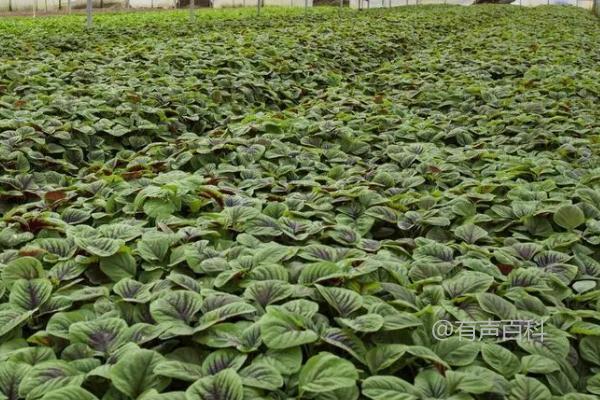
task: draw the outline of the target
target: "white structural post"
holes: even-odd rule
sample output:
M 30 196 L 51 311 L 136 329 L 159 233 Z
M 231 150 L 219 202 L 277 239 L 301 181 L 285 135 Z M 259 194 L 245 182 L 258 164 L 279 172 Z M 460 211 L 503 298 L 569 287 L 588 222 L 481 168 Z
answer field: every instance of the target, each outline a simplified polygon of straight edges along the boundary
M 340 0 L 340 12 L 343 7 L 343 1 L 345 0 Z
M 257 0 L 257 15 L 260 16 L 261 4 L 261 0 Z
M 92 28 L 93 20 L 92 12 L 93 10 L 93 0 L 87 0 L 87 6 L 86 10 L 87 16 L 87 27 L 88 29 Z
M 71 0 L 68 0 L 67 3 L 67 13 L 70 14 L 71 12 Z
M 190 22 L 193 22 L 194 20 L 194 0 L 190 0 L 189 8 L 190 14 Z

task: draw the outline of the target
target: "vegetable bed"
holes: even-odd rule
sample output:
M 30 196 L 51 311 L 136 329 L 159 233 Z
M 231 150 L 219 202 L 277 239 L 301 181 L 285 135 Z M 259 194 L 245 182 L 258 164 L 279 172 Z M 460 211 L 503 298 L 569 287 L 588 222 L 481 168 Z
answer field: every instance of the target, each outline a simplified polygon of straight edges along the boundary
M 191 26 L 185 12 L 97 15 L 93 31 L 84 31 L 83 17 L 0 20 L 0 399 L 55 400 L 258 400 L 262 399 L 377 400 L 455 399 L 572 400 L 598 399 L 600 385 L 600 24 L 589 12 L 567 7 L 520 8 L 512 6 L 423 6 L 365 12 L 267 10 L 257 19 L 249 9 L 201 13 Z M 474 337 L 439 337 L 439 323 L 527 321 L 543 325 L 543 336 L 501 337 L 477 327 Z

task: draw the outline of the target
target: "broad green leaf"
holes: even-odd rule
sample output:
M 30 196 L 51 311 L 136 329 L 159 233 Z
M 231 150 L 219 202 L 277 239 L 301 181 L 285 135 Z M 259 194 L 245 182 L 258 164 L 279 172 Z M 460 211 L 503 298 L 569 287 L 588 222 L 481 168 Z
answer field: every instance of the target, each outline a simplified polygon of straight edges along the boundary
M 312 330 L 305 327 L 306 321 L 302 318 L 274 309 L 269 309 L 267 313 L 260 319 L 260 326 L 261 336 L 266 346 L 273 349 L 283 349 L 290 348 L 309 343 L 312 343 L 318 340 L 318 335 Z
M 10 293 L 9 302 L 17 309 L 25 312 L 35 310 L 48 301 L 52 293 L 52 285 L 50 281 L 46 279 L 34 279 L 30 280 L 20 279 L 14 282 Z
M 515 379 L 511 383 L 511 390 L 508 399 L 513 400 L 546 400 L 551 398 L 551 391 L 543 384 L 539 380 L 521 375 L 516 375 Z
M 70 386 L 55 390 L 54 390 L 46 394 L 42 397 L 42 400 L 97 400 L 97 397 L 88 391 L 82 388 L 74 386 Z
M 246 360 L 248 356 L 232 349 L 223 349 L 221 350 L 213 351 L 205 358 L 202 364 L 202 370 L 205 375 L 213 375 L 225 369 L 231 369 L 235 371 L 240 369 Z
M 596 365 L 600 366 L 600 337 L 594 336 L 589 336 L 581 339 L 579 346 L 579 352 L 581 356 L 584 360 L 588 361 Z
M 296 347 L 280 350 L 274 349 L 270 349 L 258 357 L 258 360 L 260 360 L 270 364 L 276 368 L 282 375 L 290 375 L 298 372 L 302 365 L 302 352 L 300 346 Z
M 344 350 L 350 354 L 362 363 L 366 363 L 365 358 L 367 352 L 366 347 L 361 339 L 350 330 L 346 329 L 332 328 L 327 328 L 321 335 L 321 339 L 325 342 Z
M 237 317 L 254 313 L 257 310 L 251 305 L 242 301 L 231 303 L 210 311 L 201 316 L 198 322 L 198 326 L 195 327 L 195 332 L 201 331 L 215 324 L 231 318 Z
M 310 358 L 302 368 L 299 377 L 299 389 L 301 393 L 306 392 L 316 393 L 327 392 L 338 389 L 354 386 L 358 378 L 358 372 L 353 364 L 346 360 L 326 352 L 322 352 Z
M 202 303 L 202 298 L 197 292 L 177 290 L 179 291 L 172 291 L 154 301 L 150 305 L 150 312 L 155 321 L 159 323 L 178 323 L 190 325 L 200 310 Z
M 37 399 L 54 390 L 70 386 L 80 386 L 83 382 L 85 375 L 65 361 L 59 360 L 54 360 L 38 364 L 30 369 L 23 378 L 19 386 L 19 395 L 28 399 Z
M 415 357 L 424 359 L 430 362 L 438 364 L 448 369 L 450 365 L 443 360 L 433 351 L 427 347 L 415 345 L 411 345 L 406 347 L 406 351 Z
M 186 362 L 178 361 L 161 361 L 154 367 L 154 373 L 160 376 L 176 379 L 184 381 L 193 382 L 204 376 L 202 366 Z
M 446 398 L 449 393 L 448 384 L 446 380 L 438 371 L 430 369 L 420 371 L 415 378 L 414 386 L 421 396 L 425 398 Z
M 407 353 L 407 346 L 398 344 L 381 344 L 369 350 L 366 355 L 366 360 L 370 370 L 373 373 L 386 369 L 402 358 Z
M 585 216 L 579 207 L 572 205 L 564 205 L 558 209 L 555 213 L 553 217 L 554 222 L 560 226 L 568 230 L 572 230 L 585 222 Z
M 244 297 L 253 300 L 264 308 L 268 305 L 285 299 L 292 295 L 293 291 L 292 287 L 285 282 L 274 280 L 266 280 L 262 281 L 255 281 L 250 284 L 244 293 Z
M 456 391 L 462 393 L 482 394 L 494 391 L 494 383 L 492 380 L 482 379 L 482 376 L 475 373 L 452 371 L 446 371 L 445 375 L 448 386 L 452 391 Z
M 326 287 L 319 285 L 315 285 L 318 291 L 328 304 L 334 308 L 342 317 L 346 317 L 354 311 L 362 307 L 362 297 L 357 293 L 347 289 L 331 287 Z
M 138 226 L 130 224 L 122 223 L 113 223 L 109 224 L 100 225 L 97 229 L 98 233 L 104 237 L 115 239 L 120 239 L 126 241 L 130 241 L 142 235 L 142 229 Z
M 119 318 L 106 318 L 89 321 L 77 322 L 69 326 L 69 337 L 72 343 L 82 343 L 99 352 L 104 353 L 110 353 L 119 347 L 126 339 L 126 333 L 127 325 L 125 321 Z
M 110 372 L 110 378 L 113 385 L 120 391 L 130 397 L 136 398 L 145 391 L 151 389 L 156 389 L 160 391 L 168 386 L 169 380 L 156 374 L 154 370 L 158 364 L 162 361 L 163 357 L 155 351 L 142 349 L 128 353 L 113 366 Z
M 64 339 L 69 340 L 69 330 L 71 325 L 78 322 L 93 320 L 95 316 L 94 312 L 86 309 L 82 309 L 74 311 L 62 312 L 52 315 L 49 320 L 46 327 L 46 331 L 52 335 Z
M 338 318 L 337 321 L 340 325 L 351 329 L 358 332 L 375 332 L 381 329 L 383 326 L 385 319 L 381 316 L 377 314 L 366 314 L 357 317 L 353 319 L 345 318 Z
M 15 281 L 22 279 L 31 280 L 46 277 L 46 273 L 40 261 L 32 257 L 20 257 L 8 263 L 2 270 L 1 275 L 2 281 L 9 290 Z
M 239 371 L 240 376 L 244 385 L 261 389 L 270 390 L 275 390 L 283 386 L 284 382 L 282 377 L 276 368 L 265 362 L 255 362 Z
M 586 387 L 587 391 L 594 394 L 599 395 L 600 395 L 600 373 L 597 373 L 587 380 Z
M 53 260 L 66 260 L 70 258 L 75 254 L 76 248 L 75 244 L 71 239 L 59 238 L 41 238 L 33 241 L 29 247 L 39 248 L 47 254 L 43 257 L 46 259 L 47 257 Z
M 57 262 L 48 272 L 48 276 L 51 280 L 58 281 L 67 281 L 75 279 L 85 272 L 87 266 L 74 260 L 73 258 L 69 260 Z
M 125 278 L 122 279 L 113 286 L 113 291 L 123 299 L 124 301 L 136 303 L 146 303 L 150 301 L 152 296 L 150 290 L 150 285 L 145 285 L 132 279 Z
M 371 376 L 363 381 L 362 386 L 362 391 L 364 395 L 373 400 L 417 400 L 419 397 L 417 392 L 411 384 L 395 376 Z
M 483 343 L 481 350 L 482 356 L 486 363 L 495 370 L 504 376 L 510 378 L 520 370 L 521 366 L 518 357 L 509 350 L 500 345 L 489 343 Z
M 306 285 L 344 276 L 345 274 L 341 267 L 337 264 L 332 262 L 316 262 L 303 268 L 298 279 L 298 283 Z
M 180 391 L 176 392 L 172 392 L 158 393 L 156 390 L 152 389 L 143 394 L 138 400 L 186 400 L 186 393 Z
M 562 360 L 569 354 L 570 348 L 569 340 L 562 332 L 551 329 L 551 326 L 544 326 L 544 336 L 539 338 L 528 338 L 524 336 L 521 340 L 516 340 L 519 346 L 530 354 L 535 355 L 541 355 L 555 360 L 560 362 Z
M 245 330 L 252 324 L 248 321 L 240 321 L 236 323 L 223 323 L 214 325 L 194 337 L 195 341 L 206 345 L 212 348 L 222 348 L 242 346 Z M 260 340 L 260 329 L 257 325 L 255 329 L 259 331 L 255 333 Z
M 481 347 L 479 342 L 474 342 L 456 337 L 450 337 L 435 344 L 432 349 L 435 353 L 448 364 L 454 366 L 463 366 L 470 365 L 477 357 Z
M 0 310 L 0 338 L 23 324 L 33 315 L 33 311 L 25 311 L 9 308 L 5 308 L 7 309 Z
M 521 373 L 526 374 L 530 373 L 539 374 L 547 374 L 559 371 L 560 367 L 557 362 L 549 358 L 539 355 L 529 355 L 521 358 Z
M 494 282 L 493 277 L 484 273 L 472 271 L 463 271 L 450 279 L 442 281 L 442 286 L 451 298 L 458 297 L 467 294 L 483 292 L 486 292 Z
M 212 399 L 235 400 L 244 400 L 242 380 L 238 374 L 233 369 L 225 369 L 215 375 L 205 377 L 198 380 L 186 390 L 186 400 L 203 400 Z
M 28 364 L 33 366 L 41 362 L 55 360 L 56 356 L 52 348 L 46 347 L 26 347 L 21 349 L 15 350 L 9 358 L 9 361 Z
M 104 257 L 100 258 L 99 265 L 100 270 L 115 282 L 117 282 L 122 279 L 135 277 L 136 273 L 136 262 L 133 256 L 126 252 L 119 252 L 108 257 Z
M 122 240 L 99 237 L 75 237 L 75 242 L 79 247 L 92 255 L 100 257 L 109 257 L 117 253 L 121 247 L 126 243 Z
M 14 400 L 18 399 L 18 390 L 20 383 L 31 367 L 26 364 L 9 361 L 2 361 L 0 364 L 0 393 L 10 400 Z
M 461 226 L 454 231 L 455 235 L 463 240 L 467 243 L 473 244 L 480 241 L 488 236 L 488 232 L 484 229 L 476 225 L 472 224 L 467 224 Z
M 157 232 L 150 232 L 143 235 L 137 246 L 137 251 L 141 258 L 150 262 L 162 262 L 166 257 L 171 245 L 175 238 L 171 235 Z
M 513 304 L 501 297 L 495 294 L 491 293 L 478 293 L 477 298 L 479 304 L 483 310 L 499 317 L 503 320 L 513 320 L 517 313 L 516 307 Z

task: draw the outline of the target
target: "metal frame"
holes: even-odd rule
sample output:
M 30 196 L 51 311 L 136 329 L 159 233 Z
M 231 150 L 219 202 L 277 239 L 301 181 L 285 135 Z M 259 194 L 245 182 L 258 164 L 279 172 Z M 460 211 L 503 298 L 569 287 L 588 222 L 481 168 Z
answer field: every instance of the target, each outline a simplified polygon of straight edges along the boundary
M 91 29 L 93 25 L 93 0 L 87 0 L 87 4 L 86 11 L 87 15 L 86 26 L 88 29 Z
M 86 9 L 86 28 L 93 28 L 93 0 L 87 0 Z M 72 12 L 72 0 L 62 0 L 59 4 L 59 10 L 62 10 L 66 2 L 67 15 Z M 370 9 L 370 2 L 376 0 L 357 0 L 358 4 L 358 10 Z M 189 0 L 190 23 L 195 21 L 195 0 Z M 592 11 L 596 16 L 600 17 L 600 0 L 592 0 Z M 39 0 L 33 0 L 32 14 L 35 19 L 39 13 Z M 264 6 L 264 0 L 257 0 L 257 16 L 261 16 L 261 10 Z M 385 1 L 381 0 L 381 8 L 393 8 L 392 0 Z M 13 11 L 14 0 L 8 0 L 9 11 Z M 304 8 L 307 13 L 309 6 L 309 0 L 304 0 Z M 339 10 L 341 11 L 344 6 L 344 0 L 339 0 Z M 131 8 L 130 0 L 125 0 L 124 4 L 126 8 Z M 524 0 L 518 0 L 518 6 L 524 6 Z M 296 5 L 295 0 L 290 0 L 290 6 L 294 7 Z M 422 0 L 415 0 L 415 5 L 422 5 Z M 550 5 L 555 2 L 552 0 L 546 0 L 546 5 Z M 575 0 L 575 6 L 580 7 L 580 0 Z M 151 8 L 154 8 L 155 0 L 151 0 Z M 405 0 L 404 6 L 410 5 L 409 0 Z M 174 7 L 177 7 L 179 1 L 174 0 Z M 444 4 L 448 4 L 448 0 L 439 0 Z M 213 7 L 214 5 L 212 0 L 210 0 L 210 6 Z M 246 0 L 243 0 L 243 4 L 246 5 Z M 104 2 L 101 0 L 101 4 Z

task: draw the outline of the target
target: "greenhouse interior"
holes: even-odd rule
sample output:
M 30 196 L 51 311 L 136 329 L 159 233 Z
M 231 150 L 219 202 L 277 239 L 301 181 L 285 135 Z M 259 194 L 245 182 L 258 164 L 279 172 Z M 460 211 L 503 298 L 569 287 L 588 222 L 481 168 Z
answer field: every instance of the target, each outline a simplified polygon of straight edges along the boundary
M 43 12 L 56 12 L 72 10 L 84 10 L 87 6 L 88 0 L 0 0 L 0 12 L 20 12 L 37 10 Z M 168 9 L 187 8 L 190 4 L 190 0 L 90 0 L 92 7 L 98 9 Z M 356 9 L 383 8 L 432 4 L 442 4 L 469 5 L 473 4 L 474 0 L 342 0 L 342 5 Z M 244 7 L 258 7 L 257 0 L 192 0 L 192 6 L 199 7 L 229 8 Z M 569 5 L 589 9 L 593 8 L 595 0 L 515 0 L 512 4 L 524 6 L 555 5 Z M 302 7 L 311 7 L 322 4 L 333 5 L 339 4 L 334 0 L 322 0 L 317 4 L 313 4 L 313 0 L 261 0 L 261 6 Z
M 0 400 L 600 400 L 600 0 L 0 0 Z

